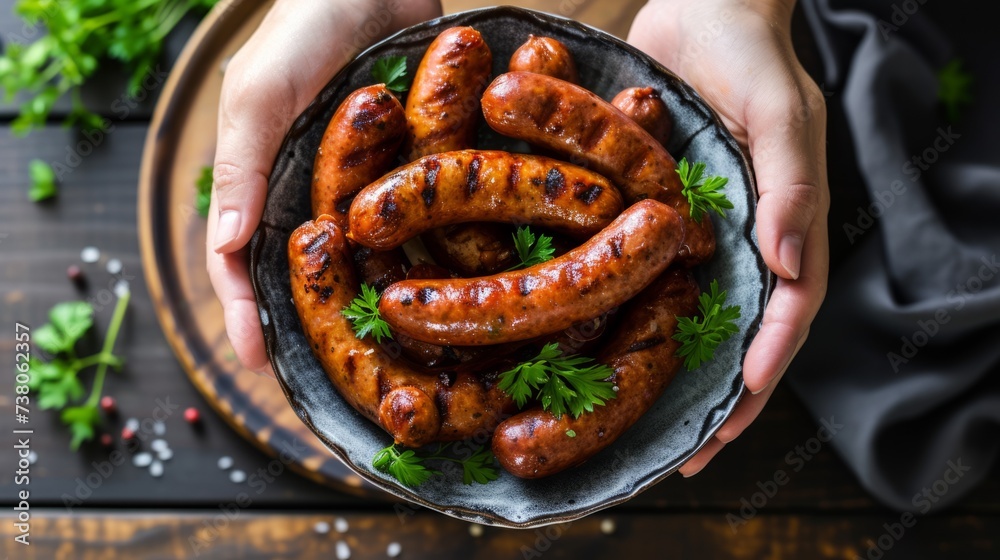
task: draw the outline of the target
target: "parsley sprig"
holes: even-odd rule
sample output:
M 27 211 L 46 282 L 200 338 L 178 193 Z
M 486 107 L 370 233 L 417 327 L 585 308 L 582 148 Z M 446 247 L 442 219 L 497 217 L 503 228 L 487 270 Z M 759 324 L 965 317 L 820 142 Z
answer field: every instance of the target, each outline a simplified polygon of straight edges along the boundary
M 441 444 L 433 454 L 422 456 L 412 449 L 401 450 L 393 444 L 379 451 L 373 458 L 372 464 L 374 468 L 392 476 L 405 486 L 414 487 L 421 485 L 435 475 L 443 475 L 441 471 L 428 468 L 423 462 L 427 461 L 446 461 L 456 463 L 462 466 L 464 484 L 469 485 L 473 483 L 485 484 L 498 478 L 494 455 L 491 450 L 484 446 L 477 448 L 469 457 L 457 458 L 444 454 L 450 444 Z
M 0 88 L 11 101 L 16 94 L 23 92 L 31 96 L 20 107 L 20 114 L 12 124 L 12 132 L 22 135 L 43 125 L 57 100 L 69 94 L 72 103 L 66 124 L 94 130 L 104 128 L 104 119 L 87 108 L 80 97 L 80 88 L 95 72 L 104 60 L 115 59 L 125 64 L 131 73 L 128 90 L 132 96 L 141 91 L 143 79 L 152 71 L 160 55 L 164 39 L 186 14 L 192 11 L 203 13 L 218 0 L 19 0 L 13 9 L 27 24 L 23 28 L 27 30 L 32 26 L 43 26 L 49 32 L 29 44 L 22 44 L 23 38 L 12 33 L 0 58 Z
M 213 185 L 213 168 L 210 166 L 203 166 L 196 181 L 196 210 L 201 217 L 207 217 L 209 210 L 211 198 L 211 193 Z
M 39 347 L 54 356 L 50 361 L 44 361 L 34 356 L 29 360 L 29 388 L 38 395 L 38 404 L 41 409 L 61 409 L 61 421 L 69 427 L 72 435 L 71 448 L 76 451 L 80 444 L 93 438 L 95 434 L 95 427 L 100 423 L 99 404 L 108 367 L 121 368 L 124 360 L 112 354 L 130 296 L 127 291 L 118 298 L 100 353 L 82 358 L 77 357 L 75 348 L 77 343 L 93 325 L 93 307 L 88 302 L 70 302 L 58 304 L 50 311 L 49 322 L 36 330 L 33 339 Z M 90 394 L 84 403 L 72 406 L 67 405 L 83 396 L 85 390 L 79 378 L 80 371 L 96 365 L 96 371 Z
M 699 312 L 702 317 L 678 317 L 677 333 L 673 336 L 674 340 L 682 342 L 682 346 L 677 350 L 677 355 L 685 358 L 684 366 L 690 371 L 696 369 L 703 363 L 713 359 L 716 348 L 733 334 L 739 331 L 734 321 L 741 317 L 741 306 L 724 306 L 727 296 L 727 291 L 719 291 L 718 281 L 713 279 L 708 293 L 702 293 L 699 297 Z
M 371 72 L 372 76 L 377 82 L 384 83 L 389 90 L 399 93 L 407 91 L 410 84 L 407 78 L 406 56 L 387 56 L 376 61 L 373 65 Z
M 700 161 L 690 165 L 685 157 L 678 162 L 676 171 L 679 175 L 683 186 L 682 193 L 689 201 L 691 218 L 700 223 L 703 215 L 709 211 L 714 211 L 725 218 L 724 210 L 735 208 L 733 204 L 727 199 L 722 191 L 729 179 L 719 176 L 705 176 L 706 165 Z
M 39 202 L 56 196 L 57 192 L 56 177 L 53 168 L 45 162 L 39 159 L 32 159 L 29 164 L 29 175 L 31 182 L 30 188 L 28 193 L 29 199 L 35 202 Z
M 499 388 L 510 396 L 519 408 L 523 407 L 531 397 L 537 398 L 541 402 L 543 409 L 549 411 L 558 418 L 567 412 L 576 418 L 585 412 L 592 412 L 595 405 L 601 405 L 617 396 L 613 383 L 607 380 L 614 372 L 608 365 L 596 363 L 589 357 L 575 355 L 563 356 L 557 343 L 547 343 L 535 358 L 501 374 Z
M 383 338 L 392 338 L 389 326 L 381 317 L 378 307 L 380 295 L 374 288 L 365 284 L 361 284 L 361 294 L 353 299 L 350 305 L 344 308 L 341 313 L 347 318 L 352 321 L 357 338 L 362 339 L 370 333 L 377 343 L 381 343 Z
M 548 261 L 553 258 L 555 250 L 552 244 L 552 237 L 543 234 L 536 237 L 529 227 L 519 227 L 513 237 L 516 249 L 521 262 L 508 270 L 515 270 L 521 268 L 525 268 Z

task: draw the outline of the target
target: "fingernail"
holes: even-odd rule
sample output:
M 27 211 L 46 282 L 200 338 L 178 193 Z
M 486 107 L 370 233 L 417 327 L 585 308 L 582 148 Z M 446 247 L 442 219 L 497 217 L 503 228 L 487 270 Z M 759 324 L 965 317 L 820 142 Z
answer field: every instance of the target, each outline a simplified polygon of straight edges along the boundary
M 802 238 L 797 235 L 785 235 L 780 242 L 779 247 L 779 261 L 788 273 L 793 279 L 797 279 L 800 273 L 800 269 L 802 246 Z
M 239 232 L 240 222 L 240 213 L 234 210 L 228 210 L 221 213 L 216 226 L 214 245 L 216 251 L 236 238 Z

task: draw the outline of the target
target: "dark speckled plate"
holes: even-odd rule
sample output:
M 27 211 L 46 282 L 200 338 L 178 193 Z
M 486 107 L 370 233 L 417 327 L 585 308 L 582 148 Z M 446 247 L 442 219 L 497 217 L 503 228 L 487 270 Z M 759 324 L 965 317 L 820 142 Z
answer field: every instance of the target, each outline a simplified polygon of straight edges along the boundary
M 366 50 L 336 76 L 296 122 L 275 164 L 262 224 L 252 242 L 252 273 L 269 355 L 284 391 L 299 416 L 335 454 L 362 477 L 393 494 L 456 517 L 475 522 L 513 527 L 531 527 L 576 518 L 625 501 L 672 473 L 706 443 L 732 411 L 743 391 L 740 363 L 758 326 L 774 281 L 759 255 L 753 224 L 756 193 L 749 166 L 740 148 L 713 112 L 685 83 L 653 60 L 614 37 L 572 21 L 537 12 L 503 6 L 455 14 L 409 28 Z M 461 25 L 473 26 L 484 35 L 494 55 L 494 74 L 503 72 L 513 51 L 531 34 L 554 37 L 565 43 L 574 54 L 584 86 L 609 100 L 626 86 L 656 86 L 676 119 L 669 149 L 674 156 L 706 162 L 711 172 L 729 177 L 728 195 L 735 205 L 725 220 L 717 219 L 718 250 L 714 260 L 698 272 L 703 286 L 714 277 L 729 291 L 731 302 L 742 306 L 741 336 L 728 340 L 706 368 L 680 374 L 656 405 L 618 441 L 582 466 L 543 480 L 525 481 L 506 474 L 491 484 L 466 486 L 452 477 L 437 477 L 416 489 L 406 488 L 371 467 L 371 457 L 392 440 L 386 433 L 354 411 L 335 391 L 307 344 L 291 300 L 286 249 L 289 234 L 309 217 L 311 164 L 327 122 L 340 102 L 354 89 L 371 83 L 370 69 L 374 61 L 386 55 L 407 55 L 411 76 L 429 43 L 444 29 Z M 480 148 L 517 149 L 484 126 L 480 135 Z

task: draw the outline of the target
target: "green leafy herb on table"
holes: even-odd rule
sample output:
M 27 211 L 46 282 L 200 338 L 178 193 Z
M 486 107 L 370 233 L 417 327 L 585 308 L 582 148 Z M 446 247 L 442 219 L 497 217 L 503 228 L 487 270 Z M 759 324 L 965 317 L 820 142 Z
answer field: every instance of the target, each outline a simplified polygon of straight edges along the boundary
M 32 159 L 29 164 L 29 174 L 31 183 L 28 195 L 31 201 L 38 202 L 54 197 L 57 193 L 56 180 L 55 174 L 51 166 L 43 161 L 38 159 Z
M 536 237 L 529 227 L 518 227 L 514 236 L 515 247 L 521 262 L 508 270 L 513 270 L 530 267 L 547 261 L 553 258 L 555 250 L 552 244 L 552 237 L 543 234 Z
M 71 448 L 77 450 L 81 443 L 94 437 L 96 425 L 100 422 L 99 406 L 104 380 L 109 366 L 120 369 L 124 361 L 112 353 L 117 336 L 121 327 L 130 296 L 127 291 L 118 298 L 100 353 L 81 358 L 76 355 L 76 344 L 93 325 L 93 308 L 88 302 L 69 302 L 56 305 L 49 313 L 49 323 L 35 330 L 34 341 L 39 347 L 53 356 L 52 360 L 44 361 L 32 356 L 29 362 L 29 388 L 38 395 L 39 408 L 61 410 L 61 421 L 69 427 L 72 434 Z M 71 406 L 70 403 L 82 397 L 85 391 L 79 377 L 80 371 L 96 365 L 96 371 L 90 394 L 84 402 Z
M 370 333 L 377 343 L 381 343 L 382 338 L 393 338 L 388 325 L 381 317 L 378 307 L 380 296 L 376 290 L 366 284 L 361 284 L 361 294 L 352 300 L 351 304 L 342 310 L 342 314 L 347 318 L 352 321 L 357 338 L 362 339 Z
M 373 458 L 372 465 L 379 471 L 390 475 L 405 486 L 414 487 L 421 485 L 433 476 L 444 474 L 425 466 L 424 461 L 448 461 L 462 465 L 464 484 L 469 485 L 473 483 L 484 484 L 497 479 L 498 475 L 492 451 L 484 446 L 480 446 L 467 458 L 457 458 L 446 455 L 445 452 L 450 444 L 441 444 L 433 454 L 422 456 L 412 449 L 401 450 L 393 444 L 379 451 Z
M 739 306 L 724 306 L 728 292 L 720 292 L 717 280 L 712 280 L 709 293 L 702 293 L 699 297 L 699 312 L 702 317 L 678 317 L 677 333 L 673 336 L 674 340 L 682 342 L 682 346 L 677 350 L 677 355 L 685 358 L 684 366 L 690 371 L 713 359 L 716 348 L 739 330 L 734 321 L 741 317 L 741 310 Z
M 0 86 L 9 101 L 21 92 L 31 96 L 20 106 L 20 113 L 11 126 L 14 134 L 25 134 L 44 124 L 57 100 L 68 94 L 73 105 L 65 124 L 88 129 L 101 129 L 105 127 L 104 119 L 87 108 L 80 98 L 80 88 L 95 72 L 104 60 L 115 59 L 125 64 L 130 73 L 128 93 L 135 96 L 142 90 L 142 82 L 155 66 L 165 37 L 188 12 L 205 12 L 218 0 L 19 0 L 13 9 L 30 26 L 43 26 L 49 33 L 29 44 L 21 44 L 14 40 L 6 41 L 6 49 L 0 57 Z
M 690 166 L 686 158 L 682 158 L 678 163 L 676 171 L 679 175 L 683 186 L 682 193 L 687 199 L 690 205 L 690 212 L 692 219 L 699 223 L 705 213 L 711 210 L 725 218 L 724 210 L 735 208 L 733 204 L 727 199 L 722 191 L 728 182 L 727 178 L 719 176 L 705 176 L 706 165 L 700 161 Z
M 199 215 L 207 218 L 210 205 L 212 187 L 213 185 L 213 168 L 210 166 L 204 166 L 201 170 L 200 174 L 196 182 L 196 209 Z
M 529 398 L 534 397 L 540 401 L 544 410 L 549 411 L 558 418 L 568 412 L 575 418 L 586 412 L 592 412 L 595 405 L 603 405 L 605 401 L 617 397 L 613 383 L 607 380 L 614 372 L 609 366 L 596 363 L 590 358 L 577 355 L 563 356 L 557 343 L 547 343 L 535 358 L 501 374 L 499 388 L 510 396 L 519 408 L 524 406 Z
M 972 102 L 971 88 L 973 80 L 971 75 L 961 69 L 962 63 L 961 59 L 953 59 L 937 74 L 938 84 L 938 98 L 945 107 L 949 121 L 954 123 L 958 120 L 961 107 Z
M 407 58 L 404 56 L 387 56 L 376 61 L 373 65 L 371 72 L 374 79 L 380 83 L 384 83 L 389 90 L 399 93 L 407 91 L 410 84 L 407 78 Z

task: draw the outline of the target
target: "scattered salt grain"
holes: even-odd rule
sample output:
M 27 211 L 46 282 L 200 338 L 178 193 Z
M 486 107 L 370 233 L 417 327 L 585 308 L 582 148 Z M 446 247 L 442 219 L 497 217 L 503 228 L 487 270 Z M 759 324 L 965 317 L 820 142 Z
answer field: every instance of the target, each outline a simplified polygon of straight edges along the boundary
M 140 426 L 139 421 L 135 418 L 130 418 L 126 420 L 124 427 L 134 432 L 138 431 Z
M 100 258 L 100 250 L 97 248 L 92 246 L 88 246 L 81 250 L 80 259 L 85 263 L 96 263 Z
M 168 448 L 162 450 L 157 452 L 157 458 L 161 461 L 169 461 L 173 456 L 173 451 Z
M 314 524 L 314 531 L 319 534 L 325 534 L 329 533 L 330 529 L 330 524 L 324 521 L 320 521 Z
M 107 262 L 106 267 L 107 272 L 113 275 L 119 274 L 123 268 L 123 264 L 121 260 L 116 258 L 112 258 Z
M 37 454 L 34 450 L 30 450 L 27 457 L 29 464 L 33 465 L 37 462 L 38 458 Z
M 237 469 L 230 472 L 230 478 L 231 482 L 238 484 L 244 482 L 246 479 L 246 475 L 244 471 Z
M 153 425 L 153 431 L 155 435 L 160 436 L 165 435 L 166 431 L 166 426 L 164 422 L 160 421 L 155 421 Z
M 161 461 L 153 461 L 150 465 L 150 475 L 154 477 L 158 477 L 162 476 L 164 470 Z
M 349 547 L 346 542 L 342 541 L 338 541 L 336 545 L 336 556 L 338 560 L 346 560 L 350 558 L 351 552 Z
M 217 465 L 219 469 L 223 470 L 227 470 L 232 467 L 234 462 L 232 458 L 228 456 L 223 456 L 218 459 Z
M 115 283 L 113 287 L 113 291 L 117 297 L 121 298 L 130 293 L 130 287 L 128 282 L 124 279 L 120 279 Z
M 401 546 L 398 542 L 393 542 L 388 545 L 387 550 L 387 554 L 390 558 L 394 558 L 400 555 L 401 551 Z
M 159 452 L 169 448 L 168 444 L 165 440 L 161 439 L 154 439 L 150 444 L 150 448 L 154 451 Z
M 346 533 L 349 527 L 348 522 L 343 518 L 336 518 L 334 527 L 338 533 Z
M 153 459 L 152 455 L 147 452 L 143 452 L 136 454 L 133 458 L 133 465 L 137 467 L 143 468 L 148 466 L 152 463 Z

